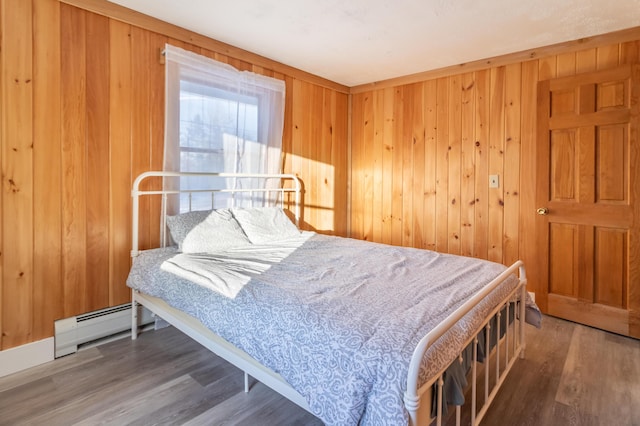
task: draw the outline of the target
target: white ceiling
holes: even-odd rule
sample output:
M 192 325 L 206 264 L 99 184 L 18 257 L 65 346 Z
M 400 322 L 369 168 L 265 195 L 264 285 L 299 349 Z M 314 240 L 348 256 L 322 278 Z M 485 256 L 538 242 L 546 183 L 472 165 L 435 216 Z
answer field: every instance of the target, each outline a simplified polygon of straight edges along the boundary
M 633 27 L 640 25 L 640 0 L 114 0 L 110 1 L 212 38 L 348 86 L 352 86 L 411 74 Z

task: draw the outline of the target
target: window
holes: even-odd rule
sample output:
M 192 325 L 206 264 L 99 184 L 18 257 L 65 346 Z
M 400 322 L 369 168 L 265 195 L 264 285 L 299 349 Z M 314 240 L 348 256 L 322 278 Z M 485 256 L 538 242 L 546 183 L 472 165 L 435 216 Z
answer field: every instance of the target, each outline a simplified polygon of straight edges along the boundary
M 254 96 L 242 96 L 229 92 L 214 89 L 206 85 L 181 80 L 180 88 L 180 169 L 186 171 L 216 171 L 239 172 L 242 164 L 239 160 L 245 152 L 244 144 L 257 144 L 258 134 L 258 99 Z M 261 157 L 262 152 L 258 149 L 249 151 L 254 156 Z M 225 168 L 225 157 L 228 161 Z
M 168 45 L 166 51 L 167 76 L 166 90 L 165 170 L 189 172 L 268 173 L 280 173 L 281 164 L 280 157 L 284 116 L 284 82 L 252 73 L 241 72 L 226 64 Z M 193 196 L 183 195 L 179 201 L 173 201 L 169 207 L 169 213 L 211 207 L 210 195 L 194 194 Z M 178 184 L 181 189 L 196 189 L 211 186 L 212 182 L 204 182 L 206 178 L 190 177 L 180 179 L 179 183 L 165 183 L 165 186 Z M 219 187 L 236 188 L 241 184 L 236 179 L 219 179 L 213 183 Z M 219 196 L 214 207 L 225 207 L 228 200 Z M 260 184 L 254 181 L 252 185 Z

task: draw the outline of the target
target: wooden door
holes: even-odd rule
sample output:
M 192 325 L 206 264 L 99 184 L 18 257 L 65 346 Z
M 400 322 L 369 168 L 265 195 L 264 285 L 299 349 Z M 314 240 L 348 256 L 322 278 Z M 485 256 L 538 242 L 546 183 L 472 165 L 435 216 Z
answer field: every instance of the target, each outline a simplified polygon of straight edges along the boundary
M 538 135 L 536 166 L 537 174 L 536 195 L 538 211 L 530 213 L 538 215 L 536 223 L 537 245 L 541 268 L 538 301 L 544 313 L 628 336 L 640 337 L 640 214 L 640 150 L 638 136 L 639 66 L 626 66 L 621 68 L 541 81 L 538 86 Z

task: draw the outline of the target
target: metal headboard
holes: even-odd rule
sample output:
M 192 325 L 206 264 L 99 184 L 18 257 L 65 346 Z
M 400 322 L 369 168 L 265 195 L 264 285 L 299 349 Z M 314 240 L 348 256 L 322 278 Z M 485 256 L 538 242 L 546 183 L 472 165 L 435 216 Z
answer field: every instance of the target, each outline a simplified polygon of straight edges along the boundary
M 301 198 L 302 186 L 299 178 L 291 174 L 256 174 L 222 173 L 171 172 L 170 172 L 166 171 L 149 171 L 141 174 L 134 180 L 131 193 L 132 197 L 132 245 L 131 256 L 136 257 L 140 251 L 139 244 L 139 209 L 140 197 L 148 195 L 158 195 L 162 197 L 161 212 L 161 222 L 160 239 L 163 247 L 166 243 L 166 217 L 167 195 L 188 194 L 191 201 L 192 194 L 211 193 L 211 208 L 214 208 L 214 197 L 216 193 L 225 193 L 233 195 L 238 194 L 249 194 L 250 200 L 253 200 L 254 194 L 263 194 L 269 197 L 275 197 L 280 207 L 284 207 L 285 199 L 287 194 L 294 194 L 294 201 L 291 209 L 294 216 L 296 225 L 300 226 L 301 206 Z M 270 188 L 266 187 L 256 188 L 187 189 L 140 190 L 141 183 L 146 179 L 155 177 L 166 178 L 195 177 L 218 178 L 235 178 L 239 180 L 253 179 L 274 180 L 280 180 L 280 184 L 276 187 Z M 287 182 L 291 182 L 291 186 L 287 186 Z

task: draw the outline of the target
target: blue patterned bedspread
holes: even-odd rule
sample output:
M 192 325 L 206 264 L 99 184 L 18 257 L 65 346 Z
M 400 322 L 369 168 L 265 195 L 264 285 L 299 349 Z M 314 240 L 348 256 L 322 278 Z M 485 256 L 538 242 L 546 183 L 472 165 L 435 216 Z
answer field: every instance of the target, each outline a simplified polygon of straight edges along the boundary
M 255 253 L 236 253 L 245 262 L 266 265 L 263 272 L 245 272 L 249 278 L 233 298 L 160 269 L 161 263 L 178 255 L 174 248 L 144 251 L 135 261 L 128 280 L 128 286 L 163 300 L 198 319 L 210 329 L 279 374 L 306 399 L 313 413 L 328 425 L 406 425 L 409 420 L 402 401 L 409 361 L 417 342 L 450 313 L 506 268 L 495 263 L 423 250 L 390 246 L 350 239 L 313 234 L 281 262 L 270 261 L 269 247 L 263 247 Z M 518 284 L 514 276 L 471 312 L 467 318 L 438 340 L 427 353 L 420 376 L 423 381 L 450 363 L 459 354 L 465 341 L 494 305 Z M 233 252 L 216 255 L 194 255 L 200 260 L 207 257 L 218 258 L 217 264 L 232 264 Z

